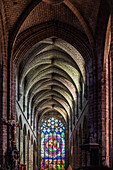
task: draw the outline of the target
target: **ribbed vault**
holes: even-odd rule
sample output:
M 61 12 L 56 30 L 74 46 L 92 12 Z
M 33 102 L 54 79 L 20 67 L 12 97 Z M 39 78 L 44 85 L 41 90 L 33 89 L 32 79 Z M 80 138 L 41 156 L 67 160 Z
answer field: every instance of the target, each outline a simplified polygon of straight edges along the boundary
M 80 101 L 80 96 L 84 94 L 84 90 L 86 85 L 86 71 L 84 59 L 81 55 L 73 46 L 66 42 L 56 37 L 52 37 L 42 41 L 38 43 L 29 50 L 24 57 L 20 64 L 18 72 L 18 99 L 24 110 L 26 115 L 30 122 L 35 128 L 36 122 L 44 115 L 48 113 L 56 113 L 62 115 L 65 121 L 69 120 L 72 116 L 75 110 L 75 106 L 77 105 L 78 97 Z

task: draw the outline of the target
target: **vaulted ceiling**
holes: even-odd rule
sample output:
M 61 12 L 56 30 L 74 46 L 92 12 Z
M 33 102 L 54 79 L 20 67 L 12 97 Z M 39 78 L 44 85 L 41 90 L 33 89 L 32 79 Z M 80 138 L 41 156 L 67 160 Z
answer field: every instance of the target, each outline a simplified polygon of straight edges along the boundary
M 25 96 L 25 105 L 31 106 L 33 111 L 34 110 L 33 114 L 37 113 L 39 118 L 48 112 L 56 112 L 62 115 L 67 122 L 67 118 L 70 118 L 70 114 L 74 112 L 74 107 L 73 103 L 77 103 L 77 95 L 80 95 L 80 92 L 82 88 L 81 84 L 85 84 L 86 82 L 86 71 L 85 62 L 83 58 L 79 52 L 72 46 L 66 42 L 56 37 L 52 37 L 41 41 L 31 48 L 26 54 L 20 64 L 18 76 L 19 76 L 18 83 L 19 81 L 19 91 L 24 93 L 23 94 L 24 98 Z
M 52 0 L 3 0 L 5 1 L 1 1 L 1 7 L 3 7 L 4 11 L 3 11 L 7 26 L 8 31 L 10 31 L 10 35 L 13 43 L 18 34 L 19 34 L 27 29 L 42 23 L 45 22 L 52 20 L 57 20 L 67 24 L 71 25 L 77 29 L 81 32 L 85 33 L 89 39 L 90 43 L 94 43 L 93 37 L 95 36 L 96 29 L 98 22 L 98 17 L 101 4 L 99 0 L 93 1 L 95 0 L 86 0 L 88 1 L 80 0 Z
M 13 61 L 17 67 L 18 87 L 19 95 L 21 94 L 23 97 L 24 107 L 27 107 L 27 112 L 38 115 L 38 119 L 45 114 L 52 112 L 62 115 L 66 121 L 71 115 L 75 107 L 73 103 L 77 104 L 77 97 L 83 89 L 82 88 L 86 85 L 87 79 L 86 81 L 87 73 L 86 69 L 87 67 L 84 59 L 89 53 L 89 51 L 94 52 L 95 46 L 96 36 L 98 25 L 102 23 L 99 21 L 100 15 L 104 17 L 100 11 L 106 5 L 106 1 L 96 0 L 27 0 L 3 0 L 0 2 L 1 7 L 0 9 L 2 14 L 3 22 L 5 21 L 6 26 L 5 28 L 8 33 L 10 52 L 10 56 Z M 55 27 L 55 29 L 50 29 L 50 27 Z M 69 33 L 71 38 L 68 38 Z M 43 36 L 43 30 L 44 34 L 47 36 Z M 62 29 L 58 28 L 62 27 Z

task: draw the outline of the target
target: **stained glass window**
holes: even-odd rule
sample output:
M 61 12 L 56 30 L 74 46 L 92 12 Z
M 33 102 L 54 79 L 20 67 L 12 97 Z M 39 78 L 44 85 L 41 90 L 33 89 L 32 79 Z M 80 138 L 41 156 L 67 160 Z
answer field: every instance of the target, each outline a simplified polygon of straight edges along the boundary
M 51 118 L 50 118 L 43 123 L 41 127 L 41 169 L 48 170 L 64 170 L 65 166 L 65 128 L 62 122 L 59 120 L 53 117 Z

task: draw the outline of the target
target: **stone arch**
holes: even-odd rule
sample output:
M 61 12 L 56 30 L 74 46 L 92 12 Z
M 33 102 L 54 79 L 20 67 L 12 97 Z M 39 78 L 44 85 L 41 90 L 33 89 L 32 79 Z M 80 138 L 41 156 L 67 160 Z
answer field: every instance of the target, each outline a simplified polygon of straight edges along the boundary
M 111 38 L 111 16 L 109 16 L 108 24 L 107 27 L 105 40 L 104 51 L 104 61 L 103 65 L 105 62 L 106 57 L 109 55 L 110 48 Z
M 90 52 L 87 51 L 90 51 L 89 47 L 85 49 L 87 52 L 86 52 L 86 55 L 85 58 L 87 58 L 88 57 L 88 59 L 90 54 L 89 54 Z M 54 26 L 54 29 L 55 29 L 55 26 Z M 43 36 L 46 36 L 43 34 Z M 39 41 L 39 38 L 38 38 L 38 41 Z M 37 39 L 35 38 L 35 40 Z M 61 36 L 61 35 L 58 35 Z M 26 45 L 27 48 L 27 45 Z M 33 45 L 33 43 L 32 44 Z M 81 44 L 82 45 L 82 43 Z M 18 54 L 20 54 L 18 53 Z M 86 57 L 86 56 L 88 56 Z M 14 65 L 16 64 L 16 63 Z M 17 64 L 17 65 L 19 65 Z M 58 31 L 57 32 L 58 32 Z M 50 34 L 50 33 L 49 33 Z M 60 34 L 60 33 L 59 34 Z M 52 35 L 52 34 L 51 34 Z M 69 40 L 68 40 L 69 41 Z M 74 41 L 73 41 L 74 42 Z M 80 43 L 79 43 L 80 44 Z M 29 47 L 28 48 L 29 48 Z M 87 49 L 87 50 L 86 49 Z M 24 50 L 23 50 L 24 51 Z M 15 55 L 15 54 L 14 54 Z M 23 55 L 23 54 L 22 54 Z M 86 60 L 87 60 L 87 59 Z
M 63 2 L 65 0 L 41 0 L 52 5 L 56 5 Z
M 49 29 L 46 24 L 47 23 L 43 23 L 43 28 L 45 25 L 45 28 L 40 34 L 40 37 L 38 32 L 36 32 L 35 29 L 36 31 L 37 27 L 34 27 L 26 31 L 28 32 L 25 34 L 25 32 L 21 33 L 22 35 L 17 39 L 17 43 L 16 46 L 13 46 L 12 53 L 12 60 L 14 60 L 17 65 L 17 62 L 20 62 L 19 59 L 20 61 L 25 54 L 27 50 L 28 51 L 30 47 L 34 45 L 38 42 L 50 37 L 54 37 L 53 36 L 60 38 L 74 46 L 81 54 L 86 62 L 86 64 L 88 60 L 91 56 L 92 58 L 92 52 L 89 46 L 87 46 L 86 41 L 87 41 L 83 35 L 84 39 L 81 41 L 77 35 L 76 31 L 73 32 L 75 32 L 74 36 L 71 35 L 71 31 L 70 33 L 68 29 L 67 32 L 67 34 L 65 36 L 63 35 L 65 31 L 66 28 L 71 27 L 67 25 L 66 26 L 65 30 L 64 28 L 65 24 L 61 23 L 57 24 L 59 23 L 56 21 L 51 21 L 47 24 L 49 24 Z M 35 36 L 36 37 L 32 36 L 32 39 L 29 35 L 28 38 L 26 39 L 26 34 L 30 34 L 31 30 L 32 32 L 34 29 L 35 32 Z M 19 43 L 23 38 L 25 38 L 20 47 Z M 24 44 L 27 39 L 27 42 L 26 46 L 22 45 Z M 20 50 L 24 51 L 23 52 L 21 55 Z M 55 33 L 56 28 L 57 30 Z M 45 33 L 46 30 L 46 35 Z M 85 55 L 84 53 L 85 50 Z M 19 60 L 16 59 L 18 58 Z M 58 27 L 59 25 L 59 29 Z M 61 33 L 62 31 L 62 35 Z M 17 47 L 18 45 L 18 49 Z
M 58 88 L 57 87 L 57 89 L 58 89 Z M 66 94 L 66 96 L 67 96 L 67 95 Z M 38 101 L 39 101 L 39 100 L 38 99 Z
M 93 37 L 91 33 L 91 31 L 85 21 L 81 14 L 78 10 L 70 1 L 66 0 L 65 2 L 64 0 L 64 3 L 75 15 L 78 19 L 84 30 L 86 34 L 88 39 L 89 39 L 89 41 L 92 46 L 93 49 L 94 45 L 94 41 Z M 27 17 L 33 9 L 37 5 L 42 1 L 38 0 L 39 1 L 35 2 L 30 3 L 30 4 L 26 9 L 21 15 L 19 18 L 19 19 L 16 23 L 14 29 L 14 34 L 12 36 L 11 47 L 13 44 L 16 40 L 17 36 L 19 32 L 19 29 L 21 29 L 21 27 Z M 50 2 L 54 4 L 54 2 L 52 1 Z M 46 1 L 48 0 L 44 0 Z M 60 0 L 56 0 L 58 1 Z M 61 4 L 61 1 L 60 2 Z
M 46 111 L 44 112 L 47 113 L 47 111 L 48 111 L 48 112 L 53 110 L 48 110 Z M 14 61 L 15 62 L 15 66 L 16 66 L 16 62 Z M 72 126 L 72 121 L 71 124 Z M 32 42 L 31 43 L 32 45 Z M 89 54 L 88 53 L 88 55 L 89 55 Z M 18 63 L 17 64 L 18 66 Z M 56 96 L 57 96 L 57 95 L 56 94 Z M 57 101 L 57 103 L 58 103 L 58 102 Z M 58 110 L 57 109 L 57 111 L 58 111 Z M 41 112 L 40 113 L 41 115 Z M 72 113 L 73 113 L 73 112 L 72 111 Z M 69 118 L 68 117 L 68 119 L 69 119 Z M 73 121 L 73 118 L 72 119 Z M 30 141 L 29 140 L 29 142 L 30 142 Z M 30 147 L 30 144 L 29 145 Z M 29 155 L 29 154 L 28 153 L 28 155 Z

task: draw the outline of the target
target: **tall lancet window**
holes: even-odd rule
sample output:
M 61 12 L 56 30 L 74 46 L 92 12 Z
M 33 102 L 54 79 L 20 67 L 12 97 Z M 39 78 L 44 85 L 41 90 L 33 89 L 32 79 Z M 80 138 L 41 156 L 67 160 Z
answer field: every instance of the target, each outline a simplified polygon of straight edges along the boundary
M 44 121 L 41 127 L 41 169 L 48 170 L 64 170 L 65 166 L 65 128 L 62 122 L 54 117 L 52 117 Z

